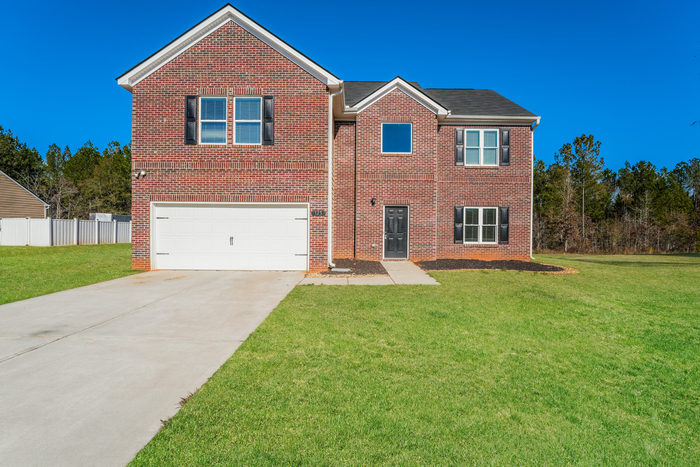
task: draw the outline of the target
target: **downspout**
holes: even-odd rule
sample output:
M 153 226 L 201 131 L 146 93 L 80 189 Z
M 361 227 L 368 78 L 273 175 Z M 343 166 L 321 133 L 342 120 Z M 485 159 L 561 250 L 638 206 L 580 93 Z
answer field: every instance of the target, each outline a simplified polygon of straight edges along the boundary
M 539 117 L 531 128 L 531 201 L 530 224 L 530 257 L 533 261 L 535 259 L 532 254 L 533 248 L 533 228 L 534 206 L 534 131 L 540 123 L 540 119 Z
M 333 98 L 342 93 L 344 89 L 342 80 L 340 83 L 340 90 L 329 95 L 329 109 L 328 132 L 328 230 L 328 244 L 327 248 L 328 252 L 328 263 L 331 268 L 335 267 L 333 260 L 332 226 L 333 214 L 333 134 L 334 130 L 333 107 Z

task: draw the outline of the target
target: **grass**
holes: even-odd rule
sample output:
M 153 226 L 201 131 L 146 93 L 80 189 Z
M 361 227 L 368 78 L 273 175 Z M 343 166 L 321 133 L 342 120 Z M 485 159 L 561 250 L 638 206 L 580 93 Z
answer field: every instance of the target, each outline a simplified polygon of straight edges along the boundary
M 559 276 L 521 272 L 481 271 L 433 273 L 443 286 L 336 287 L 298 286 L 239 349 L 135 458 L 131 466 L 197 465 L 697 465 L 700 454 L 700 256 L 571 256 L 538 256 L 542 262 L 577 268 L 580 274 Z
M 137 272 L 131 269 L 131 244 L 106 244 L 96 245 L 53 247 L 0 247 L 0 304 L 12 302 L 121 277 Z

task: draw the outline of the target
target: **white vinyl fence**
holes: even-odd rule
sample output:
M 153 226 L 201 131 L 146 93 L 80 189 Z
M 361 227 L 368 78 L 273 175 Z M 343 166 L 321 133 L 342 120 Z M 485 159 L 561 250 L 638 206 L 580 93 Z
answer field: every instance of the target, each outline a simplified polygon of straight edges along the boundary
M 14 218 L 0 219 L 0 245 L 5 246 L 58 246 L 84 244 L 126 243 L 131 243 L 131 222 L 108 222 L 93 220 L 81 220 Z

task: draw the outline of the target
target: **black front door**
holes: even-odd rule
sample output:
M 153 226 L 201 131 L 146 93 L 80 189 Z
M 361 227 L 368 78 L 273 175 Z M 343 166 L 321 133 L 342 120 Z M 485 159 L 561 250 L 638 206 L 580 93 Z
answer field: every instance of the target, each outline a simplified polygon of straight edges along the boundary
M 405 206 L 385 206 L 384 258 L 390 258 L 407 259 L 408 231 L 408 208 Z

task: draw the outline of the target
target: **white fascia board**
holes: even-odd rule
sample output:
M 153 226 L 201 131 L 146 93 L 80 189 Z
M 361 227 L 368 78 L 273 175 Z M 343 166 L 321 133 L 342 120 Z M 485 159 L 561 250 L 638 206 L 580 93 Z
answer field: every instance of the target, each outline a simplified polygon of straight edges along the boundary
M 367 108 L 394 90 L 399 89 L 411 97 L 425 107 L 439 116 L 444 115 L 448 115 L 448 110 L 411 85 L 401 78 L 397 77 L 361 101 L 351 108 L 346 109 L 347 112 L 359 113 Z
M 204 20 L 142 63 L 128 71 L 117 79 L 119 85 L 130 91 L 133 90 L 133 86 L 225 24 L 229 21 L 234 22 L 322 82 L 329 86 L 339 85 L 341 81 L 331 73 L 324 69 L 230 5 L 228 5 Z
M 537 116 L 486 116 L 452 115 L 448 115 L 443 121 L 444 124 L 451 123 L 457 124 L 464 123 L 517 123 L 522 124 L 539 122 L 541 117 Z

